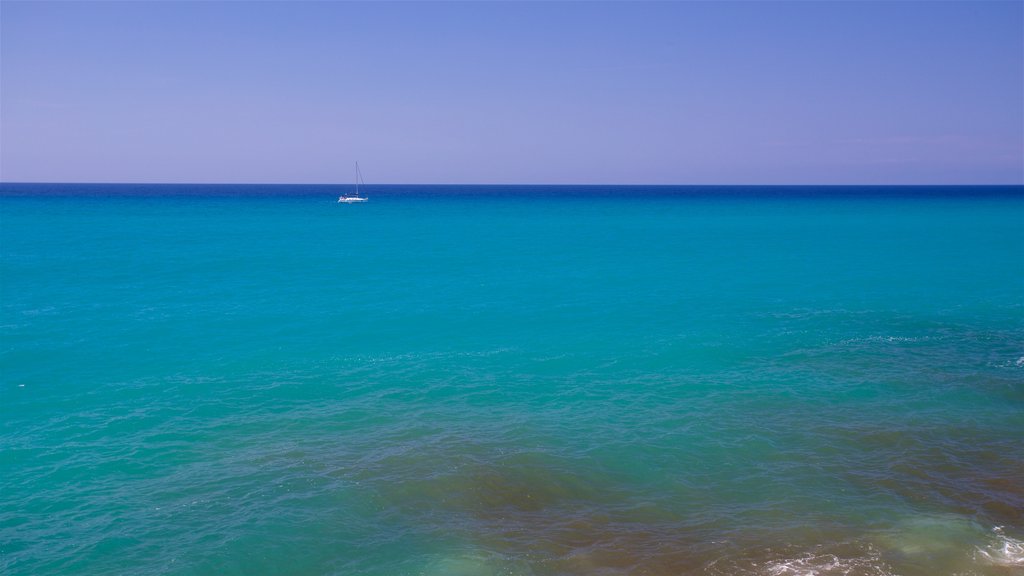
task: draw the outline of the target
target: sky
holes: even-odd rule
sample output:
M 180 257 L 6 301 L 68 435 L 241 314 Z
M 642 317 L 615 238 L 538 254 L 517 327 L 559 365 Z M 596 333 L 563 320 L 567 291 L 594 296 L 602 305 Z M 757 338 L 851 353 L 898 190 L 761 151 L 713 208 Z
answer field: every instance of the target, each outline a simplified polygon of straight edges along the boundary
M 0 182 L 350 183 L 358 160 L 368 183 L 549 184 L 1024 184 L 1024 1 L 576 2 L 65 2 L 1 0 L 0 5 Z

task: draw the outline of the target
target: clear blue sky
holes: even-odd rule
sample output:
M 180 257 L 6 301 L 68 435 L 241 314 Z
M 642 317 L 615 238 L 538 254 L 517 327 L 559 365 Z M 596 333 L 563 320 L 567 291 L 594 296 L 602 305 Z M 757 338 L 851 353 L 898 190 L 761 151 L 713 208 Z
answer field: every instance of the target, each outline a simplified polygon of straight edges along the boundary
M 1024 183 L 1024 1 L 982 2 L 529 2 L 369 3 L 321 2 L 1 2 L 0 7 L 0 180 L 58 182 L 349 182 L 357 159 L 370 183 L 766 183 Z

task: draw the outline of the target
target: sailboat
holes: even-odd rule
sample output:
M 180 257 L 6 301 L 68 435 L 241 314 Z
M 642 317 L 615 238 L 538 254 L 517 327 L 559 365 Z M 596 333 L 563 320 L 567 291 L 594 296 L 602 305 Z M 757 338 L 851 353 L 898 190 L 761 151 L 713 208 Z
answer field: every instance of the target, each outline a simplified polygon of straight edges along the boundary
M 355 194 L 353 195 L 344 194 L 338 198 L 338 203 L 350 203 L 367 202 L 368 198 L 359 196 L 359 190 L 360 184 L 365 185 L 358 162 L 356 162 L 356 185 Z

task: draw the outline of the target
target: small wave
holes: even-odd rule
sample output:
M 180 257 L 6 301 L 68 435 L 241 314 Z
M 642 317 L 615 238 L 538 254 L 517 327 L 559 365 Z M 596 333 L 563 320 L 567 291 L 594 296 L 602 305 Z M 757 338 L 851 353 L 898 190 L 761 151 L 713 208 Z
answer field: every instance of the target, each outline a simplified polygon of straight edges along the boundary
M 1014 364 L 1018 367 L 1024 367 L 1024 356 L 1022 356 L 1016 360 Z
M 388 363 L 414 361 L 429 361 L 446 360 L 462 358 L 484 358 L 518 351 L 513 347 L 502 347 L 493 349 L 451 352 L 451 351 L 374 355 L 340 356 L 335 356 L 335 360 L 343 360 L 356 361 L 362 363 Z
M 839 316 L 843 315 L 848 316 L 872 314 L 871 310 L 853 310 L 842 308 L 828 308 L 822 309 L 804 308 L 786 311 L 772 312 L 760 314 L 760 316 L 764 317 L 786 319 L 799 319 L 814 318 L 820 316 Z
M 845 345 L 882 342 L 885 343 L 915 343 L 927 341 L 933 339 L 930 337 L 889 336 L 878 335 L 867 336 L 869 337 L 847 339 L 840 341 L 839 345 Z
M 1008 537 L 1003 532 L 1001 527 L 996 527 L 992 530 L 995 534 L 995 541 L 984 548 L 977 548 L 977 557 L 982 561 L 992 565 L 1009 567 L 1024 566 L 1024 541 Z
M 741 559 L 725 557 L 716 560 L 706 565 L 705 572 L 719 576 L 735 576 L 739 575 L 762 576 L 894 576 L 898 573 L 884 560 L 877 549 L 869 545 L 849 543 L 840 546 L 842 550 L 835 548 L 830 549 L 820 546 L 801 551 L 791 549 L 787 552 L 765 549 L 760 551 L 766 556 L 749 563 Z
M 49 307 L 45 307 L 34 309 L 21 310 L 21 314 L 24 316 L 32 316 L 51 315 L 56 313 L 56 308 L 52 306 L 47 306 Z
M 842 558 L 833 554 L 807 554 L 797 558 L 776 560 L 768 563 L 765 567 L 765 573 L 771 576 L 892 576 L 892 572 L 881 566 L 879 559 L 875 555 L 857 558 Z

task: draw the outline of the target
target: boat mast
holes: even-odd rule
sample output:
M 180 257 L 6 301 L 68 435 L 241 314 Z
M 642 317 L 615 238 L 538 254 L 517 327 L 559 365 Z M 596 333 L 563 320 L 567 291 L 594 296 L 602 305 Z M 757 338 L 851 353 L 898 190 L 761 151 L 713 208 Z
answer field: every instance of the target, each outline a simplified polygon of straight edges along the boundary
M 357 160 L 356 165 L 356 196 L 359 196 L 359 189 L 361 185 L 365 185 L 365 182 L 362 176 L 360 167 Z

